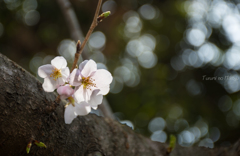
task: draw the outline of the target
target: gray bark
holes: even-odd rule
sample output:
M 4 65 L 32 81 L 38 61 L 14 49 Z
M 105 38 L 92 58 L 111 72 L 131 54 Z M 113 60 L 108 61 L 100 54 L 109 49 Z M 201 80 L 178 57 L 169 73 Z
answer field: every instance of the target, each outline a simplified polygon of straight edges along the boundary
M 75 118 L 72 124 L 68 125 L 64 123 L 64 107 L 65 103 L 63 101 L 59 102 L 56 101 L 56 94 L 43 92 L 42 85 L 35 77 L 1 54 L 0 55 L 0 156 L 18 156 L 27 155 L 26 150 L 26 146 L 31 139 L 35 139 L 46 144 L 47 148 L 40 148 L 33 144 L 29 155 L 44 156 L 48 155 L 61 156 L 167 156 L 167 144 L 163 144 L 154 142 L 147 138 L 135 133 L 132 129 L 113 120 L 112 119 L 100 117 L 93 114 Z M 239 149 L 239 141 L 235 145 L 229 148 L 218 148 L 212 149 L 196 147 L 184 148 L 178 146 L 170 155 L 177 156 L 185 155 L 184 156 L 192 155 L 196 156 L 225 155 L 238 155 Z

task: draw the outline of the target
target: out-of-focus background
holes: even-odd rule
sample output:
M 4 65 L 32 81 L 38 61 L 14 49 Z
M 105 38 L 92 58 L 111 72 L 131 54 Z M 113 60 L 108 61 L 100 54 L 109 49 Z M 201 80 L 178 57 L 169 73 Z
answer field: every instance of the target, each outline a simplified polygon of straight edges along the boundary
M 99 24 L 92 35 L 87 45 L 90 51 L 86 54 L 98 63 L 98 68 L 108 69 L 114 77 L 110 92 L 107 97 L 114 114 L 120 122 L 125 123 L 130 126 L 137 132 L 150 137 L 153 141 L 167 142 L 170 134 L 176 134 L 178 143 L 182 146 L 204 146 L 212 148 L 216 146 L 229 146 L 239 139 L 240 133 L 239 123 L 240 119 L 240 77 L 239 73 L 240 67 L 240 0 L 127 0 L 108 0 L 103 2 L 102 11 L 111 11 L 112 15 Z M 70 68 L 74 57 L 76 42 L 72 40 L 65 20 L 56 1 L 42 0 L 0 0 L 0 52 L 19 64 L 37 77 L 37 70 L 39 66 L 49 63 L 51 59 L 58 55 L 64 56 L 68 61 Z M 92 20 L 98 0 L 70 0 L 77 15 L 82 31 L 86 35 Z

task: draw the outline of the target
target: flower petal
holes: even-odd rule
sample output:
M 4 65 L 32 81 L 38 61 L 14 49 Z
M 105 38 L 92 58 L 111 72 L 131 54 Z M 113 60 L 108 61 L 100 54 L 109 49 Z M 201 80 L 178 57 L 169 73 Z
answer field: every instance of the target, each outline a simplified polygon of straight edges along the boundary
M 89 105 L 88 106 L 86 102 L 82 102 L 79 104 L 75 104 L 76 109 L 75 110 L 76 114 L 82 116 L 89 114 L 91 111 L 91 107 Z
M 64 78 L 60 77 L 61 78 L 56 78 L 58 79 L 53 81 L 56 81 L 56 88 L 60 87 L 60 86 L 65 84 L 66 80 Z
M 95 110 L 97 110 L 98 106 L 94 107 L 91 107 Z
M 82 84 L 81 86 L 76 88 L 76 90 L 74 94 L 74 97 L 77 103 L 79 103 L 83 101 L 88 102 L 90 99 L 92 92 L 92 90 L 84 88 Z
M 60 96 L 69 97 L 73 95 L 74 91 L 74 89 L 71 89 L 73 88 L 69 86 L 71 85 L 66 85 L 64 86 L 60 86 L 57 90 L 57 91 Z
M 92 107 L 95 107 L 102 103 L 103 97 L 103 95 L 98 93 L 101 91 L 98 89 L 96 91 L 95 89 L 92 93 L 91 97 L 89 101 L 89 105 Z
M 76 87 L 74 95 L 74 97 L 77 103 L 81 103 L 80 102 L 84 101 L 83 93 L 84 91 L 83 90 L 83 86 L 79 86 L 81 87 Z
M 73 120 L 73 119 L 77 117 L 77 113 L 76 115 L 75 110 L 77 108 L 73 107 L 71 104 L 69 105 L 65 108 L 64 117 L 64 119 L 66 124 L 71 124 Z
M 38 74 L 41 78 L 45 78 L 51 75 L 54 68 L 51 64 L 47 64 L 47 65 L 40 66 L 38 69 Z
M 113 78 L 111 74 L 111 73 L 104 69 L 100 69 L 98 70 L 94 73 L 93 74 L 91 77 L 92 78 L 96 81 L 93 82 L 96 84 L 97 88 L 101 88 L 106 86 L 110 84 L 111 83 Z
M 100 90 L 99 94 L 105 95 L 108 94 L 109 90 L 110 92 L 110 85 L 106 85 L 108 86 L 105 86 L 97 89 L 101 89 Z
M 70 71 L 68 67 L 64 68 L 61 69 L 62 78 L 66 79 L 66 82 L 70 74 Z
M 80 71 L 78 69 L 74 69 L 70 75 L 69 78 L 69 83 L 73 86 L 78 86 L 82 84 L 80 83 L 82 82 L 78 81 L 78 79 L 80 75 Z
M 67 62 L 65 58 L 61 56 L 59 56 L 55 57 L 52 61 L 51 59 L 51 64 L 58 69 L 61 69 L 66 67 L 67 66 Z
M 92 94 L 92 91 L 94 90 L 90 89 L 83 88 L 83 93 L 84 101 L 87 102 L 89 101 Z
M 53 92 L 57 87 L 57 82 L 51 78 L 50 77 L 46 77 L 44 80 L 44 84 L 43 82 L 42 86 L 45 92 Z
M 90 76 L 93 72 L 97 71 L 97 65 L 93 60 L 89 60 L 83 68 L 81 72 L 81 74 L 85 77 L 86 77 Z
M 79 66 L 79 70 L 82 71 L 82 70 L 89 60 L 84 60 Z

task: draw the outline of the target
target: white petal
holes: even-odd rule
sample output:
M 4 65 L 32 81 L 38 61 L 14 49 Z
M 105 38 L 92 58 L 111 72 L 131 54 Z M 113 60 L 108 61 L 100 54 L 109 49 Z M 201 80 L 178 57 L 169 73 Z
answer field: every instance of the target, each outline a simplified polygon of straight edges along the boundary
M 57 88 L 57 84 L 56 81 L 49 77 L 48 77 L 44 79 L 44 82 L 42 86 L 45 92 L 52 92 Z
M 94 107 L 91 107 L 95 110 L 97 110 L 98 106 Z
M 89 60 L 84 60 L 79 66 L 79 70 L 82 71 L 82 70 Z
M 75 90 L 71 88 L 70 85 L 66 85 L 64 86 L 60 86 L 57 90 L 58 94 L 62 96 L 69 97 L 73 95 L 74 91 Z
M 65 108 L 64 117 L 64 119 L 66 124 L 71 124 L 74 118 L 78 117 L 77 116 L 75 112 L 75 109 L 77 108 L 73 107 L 71 104 L 69 105 Z
M 69 77 L 70 73 L 70 72 L 68 67 L 65 68 L 62 68 L 61 71 L 62 76 L 65 80 L 66 78 L 66 82 L 68 77 Z
M 89 60 L 84 67 L 81 72 L 81 74 L 85 77 L 86 77 L 90 76 L 93 72 L 97 71 L 97 65 L 93 60 Z
M 97 105 L 101 104 L 103 99 L 103 95 L 98 93 L 101 91 L 98 89 L 96 91 L 95 89 L 92 93 L 91 97 L 89 101 L 89 105 L 92 107 L 96 107 Z
M 58 79 L 57 77 L 56 84 L 56 88 L 60 87 L 60 86 L 65 84 L 66 81 L 67 80 L 61 77 L 59 77 Z
M 106 85 L 108 86 L 105 86 L 97 89 L 101 89 L 100 90 L 99 94 L 105 95 L 108 94 L 109 90 L 110 92 L 110 85 Z
M 38 69 L 38 75 L 43 78 L 45 78 L 51 75 L 54 68 L 52 65 L 48 64 L 46 65 L 40 66 Z
M 81 86 L 76 88 L 76 90 L 74 94 L 74 97 L 77 103 L 79 103 L 83 101 L 88 102 L 90 99 L 92 92 L 92 90 L 84 88 L 82 84 Z
M 111 73 L 104 69 L 100 69 L 98 70 L 94 73 L 93 74 L 91 77 L 91 78 L 95 79 L 94 83 L 96 84 L 97 88 L 105 87 L 105 86 L 109 85 L 112 81 L 113 78 L 112 77 Z
M 80 71 L 78 69 L 74 69 L 70 75 L 69 79 L 69 83 L 73 86 L 78 86 L 82 84 L 80 83 L 82 82 L 78 81 L 78 77 L 80 76 Z
M 51 59 L 51 64 L 58 69 L 61 69 L 66 67 L 67 66 L 67 62 L 65 58 L 61 56 L 59 56 L 55 57 L 52 61 Z
M 77 103 L 79 103 L 83 101 L 84 101 L 83 92 L 83 86 L 79 86 L 81 87 L 76 87 L 74 95 L 74 97 Z
M 79 104 L 75 104 L 76 109 L 75 110 L 76 114 L 82 116 L 89 114 L 91 111 L 91 107 L 88 105 L 86 104 L 88 103 L 82 102 Z
M 89 101 L 92 94 L 92 90 L 93 92 L 92 88 L 91 90 L 89 89 L 83 88 L 83 93 L 84 101 L 87 102 Z

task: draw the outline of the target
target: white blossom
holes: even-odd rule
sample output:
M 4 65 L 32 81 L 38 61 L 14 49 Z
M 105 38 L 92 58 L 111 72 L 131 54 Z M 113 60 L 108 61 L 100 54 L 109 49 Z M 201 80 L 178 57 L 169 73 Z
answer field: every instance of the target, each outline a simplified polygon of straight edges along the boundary
M 97 70 L 97 64 L 92 60 L 86 60 L 79 65 L 79 69 L 74 69 L 70 76 L 70 82 L 69 82 L 72 86 L 76 86 L 74 97 L 78 103 L 84 101 L 88 103 L 90 103 L 90 105 L 95 105 L 92 107 L 95 107 L 102 102 L 102 96 L 107 94 L 109 92 L 110 88 L 110 84 L 112 81 L 112 77 L 111 73 L 104 69 L 101 69 Z
M 56 56 L 51 62 L 51 64 L 44 65 L 39 67 L 38 70 L 38 75 L 42 78 L 44 78 L 43 89 L 47 92 L 52 92 L 58 87 L 61 85 L 65 84 L 65 81 L 66 83 L 70 73 L 68 66 L 67 68 L 67 62 L 64 57 L 60 56 Z

